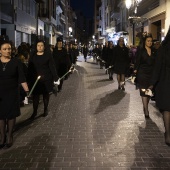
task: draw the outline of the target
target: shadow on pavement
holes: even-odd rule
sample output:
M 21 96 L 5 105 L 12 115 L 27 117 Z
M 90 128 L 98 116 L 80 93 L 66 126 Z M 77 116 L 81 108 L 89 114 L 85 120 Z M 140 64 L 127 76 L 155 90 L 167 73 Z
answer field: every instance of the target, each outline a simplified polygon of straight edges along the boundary
M 86 81 L 91 84 L 89 85 L 88 89 L 93 89 L 100 88 L 104 86 L 106 86 L 114 82 L 115 81 L 111 81 L 108 79 L 102 79 L 104 80 L 99 79 L 101 80 L 96 80 Z
M 105 96 L 101 98 L 100 99 L 99 103 L 96 109 L 94 114 L 98 114 L 106 109 L 110 106 L 116 105 L 117 104 L 125 97 L 126 93 L 121 90 L 116 90 L 113 92 L 105 95 Z
M 1 168 L 6 169 L 10 169 L 12 168 L 20 170 L 21 169 L 25 170 L 34 169 L 44 169 L 49 170 L 55 160 L 53 162 L 53 159 L 55 159 L 57 150 L 55 146 L 53 145 L 52 144 L 53 141 L 51 141 L 50 136 L 49 134 L 43 133 L 41 135 L 33 137 L 31 141 L 29 141 L 29 136 L 26 136 L 25 140 L 23 139 L 20 144 L 22 146 L 14 148 L 12 147 L 9 149 L 2 149 L 0 155 L 0 160 Z
M 104 82 L 108 81 L 112 83 L 116 82 L 113 80 L 109 80 L 109 78 L 107 79 L 98 80 L 97 82 Z
M 120 90 L 115 90 L 115 91 L 109 94 L 107 94 L 103 97 L 98 100 L 100 101 L 97 101 L 99 97 L 94 100 L 91 104 L 91 108 L 93 115 L 93 136 L 94 142 L 97 147 L 101 147 L 102 149 L 103 154 L 109 152 L 104 149 L 109 148 L 109 146 L 112 146 L 111 150 L 112 148 L 114 151 L 114 148 L 112 144 L 117 142 L 121 139 L 118 139 L 120 134 L 122 134 L 122 132 L 118 132 L 120 122 L 127 118 L 127 114 L 128 116 L 129 105 L 130 95 Z M 104 161 L 108 167 L 108 165 L 107 154 L 106 156 L 105 154 L 106 161 L 104 158 Z M 97 105 L 96 108 L 92 106 Z M 117 103 L 123 103 L 121 104 L 117 105 L 119 104 Z M 123 127 L 125 126 L 120 126 Z
M 37 116 L 33 119 L 35 120 L 32 120 L 29 118 L 25 120 L 19 121 L 21 122 L 16 123 L 14 130 L 15 133 L 17 131 L 24 128 L 25 127 L 29 126 L 30 125 L 38 119 L 44 116 L 42 115 L 38 115 L 40 116 Z
M 170 170 L 170 166 L 169 161 L 170 163 L 170 157 L 169 155 L 170 151 L 170 147 L 166 146 L 164 142 L 164 136 L 162 132 L 160 132 L 160 131 L 156 124 L 150 119 L 151 120 L 146 120 L 146 126 L 144 127 L 139 127 L 139 132 L 138 137 L 139 141 L 135 143 L 134 149 L 135 153 L 135 157 L 132 167 L 131 165 L 131 170 L 136 170 L 136 168 L 150 169 L 161 170 L 161 169 L 166 170 Z

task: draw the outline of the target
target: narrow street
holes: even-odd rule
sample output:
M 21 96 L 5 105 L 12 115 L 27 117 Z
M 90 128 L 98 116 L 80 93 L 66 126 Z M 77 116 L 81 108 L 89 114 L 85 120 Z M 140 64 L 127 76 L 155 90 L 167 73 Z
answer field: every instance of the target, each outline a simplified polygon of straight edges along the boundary
M 109 80 L 104 69 L 100 69 L 98 65 L 94 64 L 92 59 L 88 59 L 85 63 L 82 56 L 78 58 L 76 70 L 64 83 L 62 91 L 56 97 L 52 95 L 50 100 L 49 115 L 45 118 L 41 116 L 43 109 L 42 104 L 40 104 L 38 117 L 33 121 L 28 120 L 32 113 L 32 106 L 31 104 L 21 108 L 22 114 L 18 119 L 14 134 L 14 145 L 9 149 L 4 149 L 0 150 L 0 169 L 7 170 L 33 170 L 37 169 L 42 170 L 161 170 L 170 170 L 170 148 L 164 142 L 164 127 L 161 115 L 155 107 L 155 103 L 151 101 L 149 107 L 150 115 L 151 119 L 145 120 L 143 112 L 141 99 L 138 90 L 136 90 L 134 85 L 129 82 L 126 83 L 125 92 L 117 89 L 116 74 L 113 81 Z

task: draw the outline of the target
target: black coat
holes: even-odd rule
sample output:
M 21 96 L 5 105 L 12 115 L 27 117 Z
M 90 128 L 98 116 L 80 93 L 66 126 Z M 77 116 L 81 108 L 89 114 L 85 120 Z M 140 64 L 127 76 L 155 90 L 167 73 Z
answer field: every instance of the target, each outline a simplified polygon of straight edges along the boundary
M 137 83 L 139 87 L 140 88 L 147 89 L 150 85 L 151 80 L 153 72 L 153 70 L 155 62 L 155 56 L 156 54 L 154 49 L 151 49 L 151 56 L 149 56 L 146 49 L 144 48 L 143 48 L 138 51 L 138 53 L 137 60 L 135 64 L 135 70 L 137 70 Z
M 124 46 L 125 47 L 120 47 L 118 44 L 115 48 L 114 46 L 115 63 L 115 66 L 114 67 L 115 73 L 120 74 L 124 74 L 128 71 L 127 70 L 130 66 L 129 50 L 128 48 Z
M 71 66 L 71 62 L 69 57 L 67 53 L 67 50 L 63 48 L 62 50 L 58 50 L 56 47 L 53 52 L 53 56 L 55 64 L 56 69 L 59 77 L 61 78 L 70 68 Z
M 154 70 L 152 79 L 151 84 L 156 86 L 155 89 L 155 94 L 156 104 L 159 109 L 166 111 L 170 111 L 170 49 L 167 47 L 161 47 L 158 51 L 156 58 Z
M 111 66 L 115 64 L 115 59 L 114 48 L 115 47 L 111 48 L 108 47 L 107 51 L 107 55 L 108 57 L 107 62 L 108 66 Z

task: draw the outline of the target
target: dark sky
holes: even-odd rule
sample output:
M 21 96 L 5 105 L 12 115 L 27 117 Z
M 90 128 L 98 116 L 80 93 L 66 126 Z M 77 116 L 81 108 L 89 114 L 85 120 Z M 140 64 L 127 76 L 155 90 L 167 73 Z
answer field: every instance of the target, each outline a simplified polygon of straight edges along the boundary
M 89 18 L 93 18 L 94 12 L 94 0 L 70 0 L 71 6 L 73 9 L 74 10 L 78 10 L 78 9 L 82 11 L 83 15 Z

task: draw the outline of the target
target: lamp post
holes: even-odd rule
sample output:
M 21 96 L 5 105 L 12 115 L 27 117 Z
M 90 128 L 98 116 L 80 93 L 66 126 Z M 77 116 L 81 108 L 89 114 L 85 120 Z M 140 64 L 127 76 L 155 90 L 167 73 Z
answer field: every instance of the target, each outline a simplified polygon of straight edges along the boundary
M 143 0 L 126 0 L 125 3 L 126 7 L 128 10 L 128 16 L 129 14 L 129 9 L 132 8 L 133 8 L 134 12 L 133 10 L 133 16 L 129 16 L 129 17 L 128 20 L 129 18 L 131 25 L 132 23 L 132 33 L 133 31 L 132 36 L 133 36 L 132 41 L 134 46 L 135 44 L 135 20 L 136 16 L 135 15 L 137 12 L 137 8 L 139 5 L 139 3 Z

